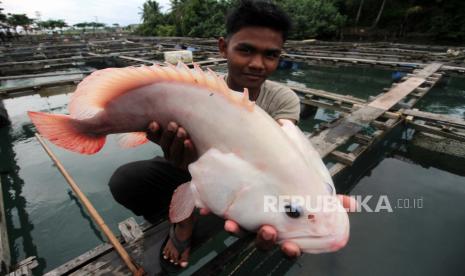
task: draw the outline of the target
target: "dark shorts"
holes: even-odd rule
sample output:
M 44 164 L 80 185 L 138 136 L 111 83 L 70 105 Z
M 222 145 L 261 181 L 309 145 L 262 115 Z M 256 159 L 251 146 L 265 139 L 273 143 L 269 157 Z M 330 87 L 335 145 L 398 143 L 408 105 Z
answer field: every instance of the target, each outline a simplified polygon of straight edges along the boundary
M 153 222 L 167 211 L 169 206 L 173 191 L 180 185 L 191 180 L 191 176 L 188 172 L 175 167 L 161 157 L 155 157 L 154 159 L 132 162 L 119 167 L 112 176 L 109 182 L 111 192 L 116 201 L 132 211 L 139 216 L 144 216 L 149 222 Z

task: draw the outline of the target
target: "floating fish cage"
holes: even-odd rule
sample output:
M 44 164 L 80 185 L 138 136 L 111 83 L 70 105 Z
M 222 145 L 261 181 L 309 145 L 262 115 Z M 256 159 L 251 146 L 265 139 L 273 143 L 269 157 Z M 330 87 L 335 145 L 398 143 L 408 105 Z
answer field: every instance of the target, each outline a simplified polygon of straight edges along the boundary
M 200 217 L 195 229 L 189 267 L 176 273 L 182 275 L 248 275 L 252 273 L 272 275 L 452 275 L 463 274 L 464 232 L 465 159 L 465 58 L 452 57 L 447 53 L 448 47 L 381 43 L 341 43 L 310 41 L 288 41 L 279 69 L 271 78 L 295 90 L 300 98 L 302 109 L 299 125 L 322 157 L 332 176 L 338 192 L 351 195 L 363 202 L 361 211 L 350 214 L 351 233 L 348 245 L 339 252 L 313 255 L 306 254 L 296 259 L 286 259 L 277 246 L 269 251 L 261 251 L 255 247 L 253 234 L 238 238 L 223 231 L 222 219 L 212 216 Z M 221 73 L 226 73 L 226 61 L 218 55 L 215 40 L 188 38 L 155 38 L 128 36 L 105 37 L 60 37 L 16 41 L 0 46 L 0 182 L 2 187 L 0 231 L 1 272 L 25 275 L 131 275 L 130 271 L 99 230 L 34 137 L 35 129 L 26 115 L 27 110 L 66 113 L 67 103 L 77 84 L 90 73 L 103 68 L 163 64 L 165 52 L 190 51 L 195 62 Z M 114 232 L 132 258 L 150 275 L 161 273 L 158 257 L 160 247 L 168 232 L 167 214 L 161 213 L 156 223 L 150 224 L 137 217 L 114 201 L 107 186 L 108 179 L 119 166 L 132 161 L 149 159 L 162 154 L 158 146 L 152 144 L 121 151 L 114 140 L 108 138 L 108 143 L 101 152 L 93 156 L 82 156 L 49 145 Z

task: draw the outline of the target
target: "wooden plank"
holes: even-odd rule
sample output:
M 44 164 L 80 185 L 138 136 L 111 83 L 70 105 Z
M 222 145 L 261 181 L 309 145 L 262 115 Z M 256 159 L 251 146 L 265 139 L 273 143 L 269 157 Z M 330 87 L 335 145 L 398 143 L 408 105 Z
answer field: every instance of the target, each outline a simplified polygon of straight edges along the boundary
M 342 112 L 349 113 L 351 110 L 351 108 L 336 106 L 330 103 L 325 102 L 316 100 L 307 99 L 303 99 L 302 98 L 301 103 L 308 105 L 317 107 L 322 108 L 334 110 Z
M 56 268 L 49 272 L 44 274 L 44 276 L 57 276 L 67 274 L 74 269 L 87 263 L 106 253 L 110 252 L 114 249 L 110 244 L 107 243 L 96 246 L 94 249 L 88 251 L 66 263 Z
M 416 77 L 411 77 L 405 81 L 395 86 L 389 91 L 380 97 L 379 97 L 370 103 L 369 102 L 369 106 L 385 110 L 388 110 L 419 86 L 425 81 L 424 78 Z
M 97 70 L 87 70 L 89 71 L 71 72 L 51 73 L 40 74 L 36 74 L 18 75 L 12 76 L 0 77 L 0 81 L 5 80 L 21 79 L 28 78 L 38 78 L 42 77 L 61 76 L 70 75 L 85 74 L 89 74 Z
M 41 63 L 55 63 L 66 62 L 71 63 L 69 62 L 83 61 L 91 59 L 95 59 L 97 57 L 91 56 L 83 56 L 81 57 L 60 58 L 58 59 L 46 59 L 29 61 L 13 62 L 0 63 L 0 67 L 10 67 L 18 65 L 43 64 Z
M 33 269 L 38 266 L 38 262 L 35 256 L 31 256 L 21 261 L 16 265 L 16 270 L 8 274 L 10 276 L 32 276 L 32 269 Z
M 217 59 L 212 59 L 201 61 L 194 62 L 197 64 L 203 66 L 203 65 L 216 64 L 226 63 L 227 59 L 221 58 L 215 58 Z
M 335 150 L 331 152 L 330 156 L 333 158 L 337 161 L 344 164 L 345 165 L 352 166 L 353 162 L 355 161 L 355 157 L 353 154 L 349 153 L 345 153 L 340 151 Z
M 459 117 L 451 115 L 447 115 L 431 113 L 427 112 L 409 109 L 408 110 L 404 110 L 403 109 L 402 114 L 408 116 L 413 116 L 419 119 L 434 121 L 438 121 L 462 127 L 465 127 L 465 120 L 464 120 Z
M 118 224 L 118 227 L 122 235 L 122 236 L 126 243 L 132 242 L 137 240 L 143 237 L 143 232 L 142 230 L 136 221 L 132 216 L 124 221 Z
M 161 64 L 163 63 L 158 61 L 152 60 L 148 60 L 137 58 L 132 57 L 128 56 L 121 55 L 116 57 L 126 60 L 134 61 L 142 63 L 149 65 L 157 64 Z
M 83 78 L 82 77 L 80 78 L 72 78 L 74 79 L 56 81 L 46 82 L 40 84 L 34 85 L 30 85 L 15 87 L 10 88 L 0 89 L 0 96 L 3 97 L 11 97 L 18 93 L 30 92 L 34 92 L 39 90 L 43 88 L 49 87 L 60 86 L 79 83 Z
M 333 127 L 323 131 L 318 135 L 311 138 L 311 142 L 315 147 L 322 157 L 324 157 L 333 150 L 347 141 L 349 138 L 357 133 L 365 127 L 368 127 L 370 122 L 383 114 L 385 110 L 368 106 L 366 106 L 355 111 L 348 116 L 336 122 Z
M 366 104 L 366 100 L 347 95 L 343 95 L 326 91 L 317 89 L 307 88 L 298 87 L 290 85 L 282 84 L 287 86 L 294 91 L 298 93 L 300 93 L 308 95 L 312 95 L 322 97 L 333 100 L 338 101 L 344 102 L 352 104 Z
M 331 176 L 333 177 L 338 174 L 343 170 L 348 167 L 347 166 L 347 165 L 337 162 L 339 163 L 334 164 L 329 170 Z
M 441 67 L 441 64 L 433 63 L 417 74 L 424 77 L 412 77 L 397 85 L 388 92 L 378 97 L 373 101 L 367 105 L 355 111 L 348 116 L 336 122 L 333 127 L 323 131 L 318 135 L 311 138 L 312 143 L 320 154 L 323 157 L 347 141 L 351 137 L 361 130 L 377 118 L 420 85 L 426 79 L 422 78 L 433 73 Z

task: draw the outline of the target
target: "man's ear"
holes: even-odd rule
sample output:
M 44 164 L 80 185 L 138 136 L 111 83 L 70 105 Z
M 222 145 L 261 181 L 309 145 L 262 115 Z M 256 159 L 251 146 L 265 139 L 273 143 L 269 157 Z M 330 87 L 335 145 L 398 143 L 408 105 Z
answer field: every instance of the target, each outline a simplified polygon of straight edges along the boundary
M 223 58 L 226 58 L 227 56 L 227 43 L 225 38 L 224 37 L 220 37 L 218 40 L 218 45 L 219 51 Z

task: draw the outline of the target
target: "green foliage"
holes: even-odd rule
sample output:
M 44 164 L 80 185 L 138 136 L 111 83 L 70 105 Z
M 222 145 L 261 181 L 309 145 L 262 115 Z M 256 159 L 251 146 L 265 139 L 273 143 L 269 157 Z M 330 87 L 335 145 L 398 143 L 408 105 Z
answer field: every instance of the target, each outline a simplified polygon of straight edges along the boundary
M 4 9 L 0 7 L 0 22 L 6 22 L 7 18 L 7 17 L 3 12 Z M 1 1 L 0 3 L 1 5 Z
M 176 27 L 176 35 L 181 36 L 208 37 L 217 37 L 222 35 L 225 33 L 224 24 L 225 16 L 227 11 L 230 6 L 230 2 L 223 0 L 219 1 L 215 0 L 172 0 L 171 3 L 172 7 L 171 14 L 172 21 Z
M 444 40 L 463 43 L 465 40 L 465 3 L 462 1 L 444 1 L 436 13 L 432 15 L 430 28 L 428 31 L 433 34 L 437 40 Z
M 159 6 L 157 2 L 152 0 L 148 0 L 143 4 L 142 11 L 142 23 L 135 32 L 142 35 L 169 36 L 184 36 L 209 37 L 218 36 L 224 34 L 224 20 L 226 12 L 230 6 L 228 1 L 224 0 L 171 0 L 171 11 L 167 14 L 162 14 Z
M 286 0 L 282 1 L 276 1 L 287 13 L 291 17 L 293 25 L 293 31 L 290 36 L 290 38 L 297 39 L 303 39 L 315 37 L 330 37 L 336 35 L 346 21 L 346 16 L 341 15 L 332 1 L 316 0 Z
M 166 28 L 162 27 L 165 21 L 165 16 L 161 13 L 159 4 L 155 1 L 149 0 L 144 3 L 142 9 L 141 18 L 143 22 L 135 32 L 142 35 L 154 36 L 159 35 L 159 28 L 162 32 L 166 32 Z
M 35 21 L 27 16 L 26 14 L 8 14 L 6 21 L 9 25 L 14 27 L 15 29 L 17 26 L 21 26 L 26 30 L 28 30 L 30 25 Z
M 99 28 L 107 26 L 103 23 L 93 22 L 82 22 L 73 25 L 74 27 L 81 28 L 85 29 L 89 27 L 90 28 Z
M 56 28 L 60 28 L 61 29 L 65 27 L 68 27 L 68 25 L 65 21 L 61 19 L 57 20 L 49 19 L 50 20 L 36 22 L 38 23 L 37 24 L 40 28 L 45 29 L 50 29 L 52 30 Z
M 227 11 L 233 7 L 238 1 L 236 0 L 171 0 L 171 11 L 167 14 L 162 14 L 157 2 L 153 0 L 148 0 L 143 4 L 142 11 L 142 24 L 137 28 L 137 33 L 143 35 L 155 35 L 164 36 L 168 35 L 202 37 L 218 37 L 225 34 L 224 22 Z M 284 8 L 292 17 L 295 27 L 291 37 L 297 39 L 319 36 L 324 37 L 332 36 L 338 33 L 347 18 L 340 14 L 332 1 L 318 0 L 281 0 L 276 3 Z

